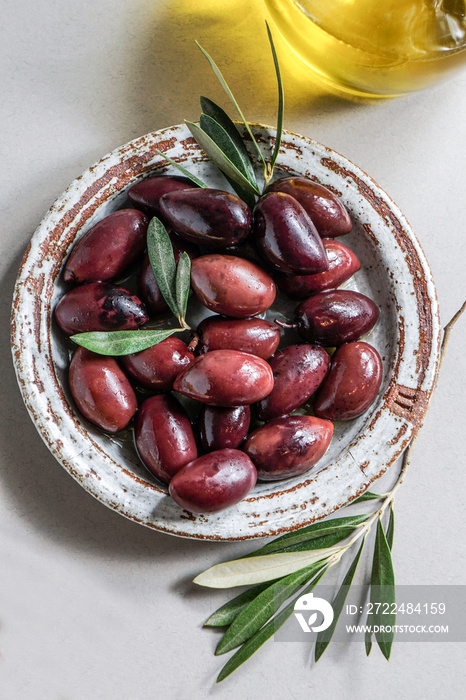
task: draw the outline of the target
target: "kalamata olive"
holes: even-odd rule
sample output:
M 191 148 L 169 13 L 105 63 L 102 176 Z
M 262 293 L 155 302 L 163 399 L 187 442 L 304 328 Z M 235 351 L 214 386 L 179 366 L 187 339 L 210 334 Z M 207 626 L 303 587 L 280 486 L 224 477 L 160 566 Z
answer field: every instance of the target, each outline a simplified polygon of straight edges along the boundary
M 144 257 L 138 279 L 138 290 L 140 297 L 145 304 L 148 310 L 153 314 L 158 314 L 168 310 L 168 306 L 160 290 L 149 259 L 148 252 Z M 197 256 L 200 253 L 198 247 L 180 238 L 170 230 L 167 230 L 172 243 L 175 260 L 177 264 L 183 252 L 187 252 L 191 259 Z
M 134 206 L 150 216 L 156 216 L 160 218 L 161 214 L 159 204 L 160 198 L 166 193 L 178 190 L 190 189 L 197 187 L 192 181 L 185 177 L 160 175 L 144 179 L 132 185 L 127 194 L 129 199 Z
M 148 219 L 142 212 L 134 209 L 123 209 L 114 212 L 102 219 L 91 227 L 74 246 L 66 264 L 63 277 L 66 282 L 80 283 L 110 280 L 121 275 L 129 265 L 143 253 L 146 243 L 146 238 Z
M 234 256 L 214 254 L 198 257 L 192 261 L 191 274 L 191 282 L 194 291 L 202 303 L 209 309 L 217 313 L 236 318 L 244 318 L 262 313 L 268 309 L 274 301 L 276 293 L 276 287 L 271 277 L 253 262 Z
M 252 215 L 251 211 L 245 202 L 235 195 L 221 190 L 206 188 L 194 188 L 196 189 L 174 191 L 163 195 L 160 201 L 160 210 L 165 221 L 182 237 L 195 243 L 220 248 L 230 246 L 245 239 L 250 233 L 252 221 Z
M 94 353 L 80 346 L 74 354 L 70 364 L 69 373 L 69 384 L 72 396 L 80 412 L 91 422 L 103 430 L 113 433 L 124 429 L 131 420 L 137 409 L 137 399 L 128 379 L 114 358 Z
M 358 339 L 370 331 L 377 321 L 379 314 L 379 309 L 371 299 L 361 293 L 350 290 L 329 290 L 321 292 L 301 303 L 297 308 L 295 317 L 298 331 L 303 338 L 327 346 L 338 346 Z
M 276 351 L 280 341 L 280 328 L 274 324 L 264 320 L 255 318 L 241 319 L 233 319 L 215 315 L 204 319 L 198 327 L 197 332 L 200 338 L 199 349 L 200 353 L 221 349 L 231 349 L 243 351 L 267 359 Z
M 124 288 L 105 282 L 94 282 L 72 289 L 61 298 L 55 309 L 55 318 L 62 330 L 68 335 L 81 332 L 94 331 L 129 330 L 135 329 L 147 322 L 149 317 L 142 303 L 137 296 L 133 295 Z
M 312 221 L 298 201 L 291 196 L 281 192 L 271 192 L 260 198 L 254 209 L 254 230 L 255 240 L 268 260 L 274 267 L 287 273 L 302 274 L 315 274 L 328 269 L 329 264 L 323 243 Z
M 190 421 L 184 408 L 172 395 L 160 394 L 146 399 L 141 405 L 136 416 L 134 431 L 136 448 L 143 463 L 157 478 L 166 484 L 186 464 L 197 458 L 197 447 Z
M 196 513 L 211 513 L 219 511 L 234 505 L 244 498 L 254 488 L 257 478 L 257 473 L 254 465 L 247 455 L 237 449 L 221 449 L 202 456 L 183 467 L 172 479 L 169 486 L 169 493 L 176 503 L 186 510 Z
M 230 407 L 205 406 L 202 408 L 198 418 L 198 428 L 202 446 L 204 450 L 208 451 L 217 450 L 225 448 L 237 448 L 244 440 L 248 432 L 250 421 L 250 407 L 247 405 L 243 406 Z
M 274 275 L 275 281 L 282 292 L 292 299 L 305 299 L 318 292 L 338 287 L 350 278 L 361 266 L 357 257 L 349 248 L 337 240 L 328 238 L 322 241 L 326 250 L 329 266 L 328 270 L 312 275 L 291 275 L 279 272 Z
M 303 344 L 299 345 L 290 345 L 278 351 L 269 361 L 274 377 L 274 386 L 272 392 L 257 405 L 257 414 L 260 420 L 267 421 L 289 413 L 307 401 L 314 393 L 322 382 L 327 372 L 330 362 L 330 358 L 327 352 L 322 347 L 315 345 Z
M 273 376 L 271 368 L 267 362 L 256 356 L 240 351 L 223 349 L 209 352 L 196 358 L 189 367 L 177 376 L 174 383 L 174 390 L 188 397 L 210 405 L 229 407 L 254 403 L 259 401 L 270 393 L 273 387 Z
M 266 481 L 286 478 L 300 474 L 316 464 L 325 453 L 330 443 L 333 433 L 333 424 L 329 421 L 311 416 L 293 415 L 276 419 L 257 429 L 249 435 L 243 449 L 255 464 L 259 479 Z
M 188 351 L 187 345 L 181 339 L 172 336 L 167 338 L 158 344 L 136 353 L 123 356 L 121 361 L 126 372 L 142 386 L 156 390 L 165 391 L 171 391 L 176 376 L 194 360 L 194 354 Z
M 266 191 L 283 192 L 293 196 L 303 207 L 311 218 L 321 237 L 334 237 L 349 233 L 352 229 L 352 224 L 349 214 L 340 199 L 326 187 L 305 178 L 297 177 L 287 177 L 275 181 L 269 185 Z
M 363 342 L 350 342 L 337 349 L 332 358 L 329 373 L 317 393 L 314 410 L 317 416 L 330 420 L 347 420 L 355 418 L 365 412 L 375 399 L 381 384 L 383 372 L 381 359 L 376 349 L 367 343 Z

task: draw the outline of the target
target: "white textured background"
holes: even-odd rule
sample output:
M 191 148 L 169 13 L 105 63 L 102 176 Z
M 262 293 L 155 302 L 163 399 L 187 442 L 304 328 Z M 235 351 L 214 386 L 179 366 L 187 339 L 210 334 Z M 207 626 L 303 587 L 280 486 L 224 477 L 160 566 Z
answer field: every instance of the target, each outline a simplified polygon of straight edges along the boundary
M 270 642 L 241 669 L 217 688 L 214 681 L 223 660 L 212 656 L 218 635 L 201 627 L 203 620 L 230 595 L 196 589 L 189 583 L 194 575 L 215 562 L 243 553 L 253 545 L 190 542 L 160 535 L 123 519 L 91 498 L 54 461 L 30 422 L 17 389 L 8 348 L 10 302 L 16 271 L 28 241 L 46 210 L 72 179 L 107 152 L 143 133 L 199 116 L 198 95 L 204 94 L 223 102 L 222 91 L 193 42 L 198 38 L 220 63 L 249 120 L 274 124 L 276 96 L 272 66 L 261 21 L 265 14 L 260 0 L 203 1 L 200 9 L 187 0 L 49 0 L 48 4 L 25 0 L 3 4 L 0 41 L 2 96 L 0 102 L 1 303 L 0 544 L 0 697 L 5 700 L 65 700 L 160 697 L 165 700 L 242 697 L 275 700 L 285 697 L 347 699 L 464 698 L 465 644 L 395 644 L 389 664 L 375 647 L 369 660 L 358 645 L 331 646 L 315 668 L 306 645 Z M 310 136 L 337 150 L 371 174 L 399 205 L 415 230 L 430 263 L 437 286 L 443 324 L 465 299 L 466 71 L 444 85 L 400 99 L 361 104 L 335 97 L 310 82 L 305 70 L 282 63 L 287 96 L 286 127 Z M 464 533 L 465 501 L 464 413 L 466 317 L 457 327 L 415 454 L 412 470 L 397 499 L 394 562 L 399 584 L 466 584 Z

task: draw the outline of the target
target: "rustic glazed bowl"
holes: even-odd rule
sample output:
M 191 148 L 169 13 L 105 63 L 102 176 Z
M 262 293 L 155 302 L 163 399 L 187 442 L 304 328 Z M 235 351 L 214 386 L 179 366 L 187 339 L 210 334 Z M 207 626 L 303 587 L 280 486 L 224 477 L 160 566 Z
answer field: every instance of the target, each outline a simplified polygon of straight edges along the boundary
M 113 437 L 104 434 L 81 417 L 75 408 L 66 382 L 70 348 L 53 321 L 53 308 L 65 289 L 60 271 L 74 243 L 98 220 L 126 203 L 126 191 L 136 181 L 151 174 L 175 171 L 158 153 L 158 149 L 216 187 L 225 188 L 224 179 L 193 140 L 184 124 L 151 133 L 113 151 L 75 180 L 46 215 L 34 235 L 24 257 L 15 288 L 12 321 L 12 344 L 16 373 L 25 404 L 43 440 L 61 465 L 90 493 L 106 505 L 134 521 L 163 532 L 186 537 L 217 540 L 239 539 L 273 535 L 290 531 L 324 517 L 352 501 L 395 462 L 423 420 L 434 385 L 438 365 L 440 333 L 436 292 L 427 261 L 408 223 L 393 202 L 370 177 L 340 155 L 306 137 L 284 131 L 276 175 L 297 174 L 309 177 L 334 190 L 348 209 L 354 223 L 353 232 L 343 239 L 357 254 L 363 267 L 347 285 L 372 297 L 381 309 L 380 321 L 367 340 L 377 348 L 383 360 L 384 378 L 379 396 L 369 410 L 356 420 L 337 424 L 329 451 L 314 469 L 304 475 L 279 482 L 258 483 L 251 495 L 234 507 L 213 515 L 194 515 L 179 508 L 139 462 L 129 434 Z M 267 157 L 273 145 L 274 129 L 258 125 L 252 127 Z M 287 308 L 274 308 L 273 314 L 286 316 Z

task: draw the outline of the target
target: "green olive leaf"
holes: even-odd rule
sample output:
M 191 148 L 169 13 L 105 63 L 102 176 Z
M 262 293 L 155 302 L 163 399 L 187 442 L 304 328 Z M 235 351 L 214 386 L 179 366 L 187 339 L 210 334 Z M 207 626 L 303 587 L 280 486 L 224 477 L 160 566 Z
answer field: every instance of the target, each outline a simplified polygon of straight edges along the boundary
M 149 223 L 147 234 L 147 249 L 151 266 L 160 290 L 167 304 L 174 315 L 178 318 L 178 308 L 176 296 L 176 264 L 171 241 L 169 236 L 163 224 L 157 217 L 153 217 Z
M 186 312 L 190 288 L 191 272 L 191 261 L 188 253 L 184 251 L 179 259 L 176 271 L 175 288 L 176 300 L 178 311 L 178 315 L 181 325 L 185 322 Z
M 135 330 L 101 332 L 86 332 L 73 335 L 69 338 L 77 344 L 89 350 L 98 354 L 113 356 L 121 356 L 141 351 L 159 343 L 175 333 L 183 331 L 182 327 L 173 329 Z
M 268 23 L 266 22 L 267 33 L 270 44 L 274 62 L 278 88 L 278 98 L 277 121 L 277 130 L 274 150 L 272 156 L 269 180 L 272 175 L 274 166 L 279 153 L 282 137 L 284 113 L 284 92 L 278 60 L 271 32 Z
M 364 545 L 363 541 L 345 576 L 340 588 L 332 603 L 332 608 L 334 613 L 334 617 L 330 627 L 318 633 L 315 648 L 315 661 L 317 662 L 327 647 L 330 642 L 334 632 L 345 603 L 349 589 L 352 583 Z
M 190 173 L 190 172 L 178 163 L 171 159 L 158 149 L 155 149 L 157 153 L 161 156 L 168 162 L 181 172 L 182 174 L 188 178 L 194 183 L 200 187 L 205 188 L 209 188 L 209 185 L 208 185 L 198 178 Z
M 389 519 L 386 531 L 387 543 L 391 551 L 393 546 L 394 526 L 394 518 L 393 501 L 391 501 L 390 506 Z M 366 655 L 369 656 L 372 648 L 372 632 L 366 629 L 365 636 L 365 643 Z
M 249 181 L 229 158 L 225 154 L 212 138 L 198 125 L 192 122 L 187 121 L 185 122 L 199 146 L 202 148 L 212 161 L 219 169 L 233 180 L 246 189 L 258 195 L 260 194 L 258 189 L 252 185 Z
M 381 495 L 370 491 L 367 491 L 351 502 L 349 505 L 353 505 L 356 504 L 370 500 L 376 500 L 385 497 Z
M 377 524 L 371 579 L 371 585 L 370 600 L 372 604 L 372 611 L 370 625 L 378 630 L 373 633 L 385 658 L 389 659 L 394 636 L 394 626 L 396 622 L 396 612 L 392 612 L 395 602 L 395 580 L 390 550 L 380 517 Z M 389 626 L 390 631 L 384 631 Z
M 248 589 L 235 597 L 216 610 L 205 622 L 203 626 L 212 627 L 229 626 L 241 611 L 264 590 L 270 586 L 270 582 L 264 582 Z

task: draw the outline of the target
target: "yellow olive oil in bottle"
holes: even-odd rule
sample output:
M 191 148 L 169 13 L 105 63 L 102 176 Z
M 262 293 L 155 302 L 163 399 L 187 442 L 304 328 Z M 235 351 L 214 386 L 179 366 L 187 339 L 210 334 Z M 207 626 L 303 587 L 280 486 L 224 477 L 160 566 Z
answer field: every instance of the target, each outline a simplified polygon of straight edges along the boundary
M 295 53 L 327 82 L 345 91 L 358 95 L 388 96 L 401 94 L 427 87 L 445 77 L 456 68 L 466 64 L 466 0 L 266 0 L 266 4 L 278 29 Z

